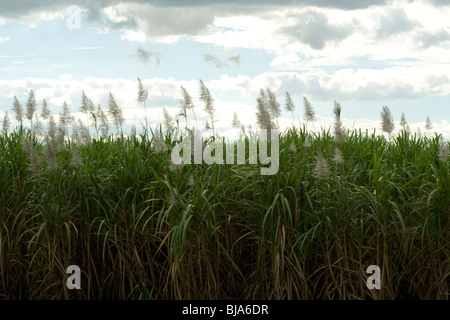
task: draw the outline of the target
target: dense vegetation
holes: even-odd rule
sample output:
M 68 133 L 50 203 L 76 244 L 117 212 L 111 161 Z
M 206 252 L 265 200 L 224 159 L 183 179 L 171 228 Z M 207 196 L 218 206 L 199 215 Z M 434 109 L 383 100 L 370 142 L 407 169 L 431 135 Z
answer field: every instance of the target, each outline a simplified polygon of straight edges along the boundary
M 175 143 L 169 130 L 157 134 L 147 131 L 139 135 L 101 137 L 82 142 L 54 137 L 39 139 L 30 131 L 22 128 L 12 132 L 0 134 L 0 298 L 7 299 L 338 299 L 448 299 L 450 290 L 450 183 L 448 145 L 440 136 L 418 138 L 403 130 L 396 136 L 385 137 L 362 131 L 346 132 L 345 137 L 337 139 L 328 132 L 312 133 L 303 128 L 286 130 L 280 136 L 279 172 L 274 175 L 260 175 L 260 165 L 173 165 L 169 154 Z M 81 290 L 68 290 L 65 284 L 68 265 L 78 265 L 82 272 Z M 366 286 L 368 265 L 379 265 L 382 273 L 382 290 L 369 290 Z

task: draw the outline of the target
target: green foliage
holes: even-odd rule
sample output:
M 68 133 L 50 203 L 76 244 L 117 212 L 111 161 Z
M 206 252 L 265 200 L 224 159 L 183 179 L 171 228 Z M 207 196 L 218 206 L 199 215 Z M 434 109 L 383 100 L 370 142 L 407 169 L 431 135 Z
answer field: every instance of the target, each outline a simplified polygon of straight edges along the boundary
M 261 176 L 259 165 L 242 164 L 172 166 L 170 158 L 173 131 L 159 132 L 167 150 L 155 150 L 155 133 L 126 137 L 122 135 L 96 139 L 82 146 L 68 140 L 65 147 L 55 150 L 58 166 L 50 171 L 45 165 L 37 172 L 29 171 L 30 161 L 21 136 L 26 133 L 40 157 L 44 159 L 45 142 L 36 141 L 30 133 L 21 131 L 0 135 L 0 297 L 7 299 L 289 299 L 448 299 L 449 286 L 450 190 L 449 159 L 439 158 L 440 136 L 418 139 L 403 131 L 389 141 L 366 131 L 347 132 L 345 140 L 336 140 L 327 132 L 311 135 L 304 128 L 288 130 L 280 135 L 279 171 L 275 175 Z M 82 289 L 70 291 L 65 288 L 65 267 L 78 264 L 83 272 Z M 368 290 L 365 285 L 367 266 L 378 264 L 382 270 L 383 290 Z M 330 174 L 322 176 L 315 175 L 317 154 L 321 152 Z M 74 147 L 82 161 L 80 165 L 72 165 Z M 343 163 L 334 162 L 336 147 L 340 150 Z

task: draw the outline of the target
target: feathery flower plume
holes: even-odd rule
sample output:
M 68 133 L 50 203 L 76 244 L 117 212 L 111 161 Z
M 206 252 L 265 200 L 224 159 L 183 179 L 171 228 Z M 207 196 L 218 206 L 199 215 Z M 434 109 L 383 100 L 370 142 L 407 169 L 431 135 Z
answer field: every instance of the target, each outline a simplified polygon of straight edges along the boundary
M 113 96 L 110 91 L 109 96 L 109 113 L 112 117 L 116 127 L 117 132 L 120 125 L 121 127 L 124 121 L 122 111 L 115 101 L 114 97 Z
M 134 139 L 132 140 L 136 139 L 137 132 L 136 131 L 136 125 L 133 124 L 131 128 L 130 135 L 131 139 Z
M 407 124 L 406 119 L 404 113 L 402 113 L 401 116 L 400 122 L 400 126 L 404 128 L 405 129 Z
M 431 130 L 432 128 L 432 124 L 429 117 L 427 116 L 425 127 L 426 130 Z
M 213 130 L 213 136 L 215 136 L 214 121 L 214 114 L 215 110 L 214 105 L 214 100 L 209 91 L 206 87 L 201 79 L 200 80 L 200 100 L 204 102 L 205 104 L 205 112 L 209 114 L 211 122 L 212 132 Z
M 390 135 L 394 129 L 395 125 L 394 124 L 393 117 L 388 107 L 384 105 L 383 110 L 381 113 L 382 123 L 382 130 Z
M 246 134 L 245 127 L 242 123 L 241 128 L 241 132 L 244 137 Z
M 164 153 L 167 151 L 167 147 L 164 141 L 159 132 L 160 131 L 156 131 L 154 137 L 154 144 L 155 152 L 160 153 Z
M 195 184 L 194 176 L 191 174 L 188 179 L 187 187 L 188 186 L 192 188 L 196 185 Z
M 310 122 L 314 122 L 315 120 L 315 113 L 313 109 L 309 100 L 305 97 L 303 97 L 304 105 L 304 116 L 306 121 Z
M 88 107 L 88 102 L 89 100 L 84 91 L 82 91 L 82 98 L 81 102 L 80 111 L 86 113 L 87 116 L 89 110 Z
M 266 96 L 263 90 L 261 88 L 259 97 L 257 99 L 257 111 L 256 116 L 258 125 L 261 129 L 265 129 L 270 130 L 274 127 L 269 111 L 267 110 L 266 97 Z M 268 131 L 268 136 L 270 136 L 270 134 Z
M 310 141 L 309 138 L 306 138 L 304 145 L 304 147 L 308 149 L 309 147 L 310 149 L 311 143 Z
M 64 129 L 63 129 L 60 127 L 58 127 L 56 139 L 57 143 L 57 150 L 63 150 L 65 147 L 65 134 Z
M 96 124 L 97 119 L 96 110 L 94 104 L 91 99 L 88 98 L 88 120 L 89 120 L 89 116 L 93 119 Z M 89 129 L 89 122 L 87 124 Z
M 28 156 L 29 162 L 29 166 L 28 170 L 34 173 L 36 173 L 40 171 L 41 166 L 41 162 L 39 157 L 37 151 L 30 140 L 24 135 L 22 137 L 24 148 Z
M 289 112 L 291 112 L 292 118 L 292 123 L 294 126 L 294 117 L 293 113 L 295 110 L 295 106 L 291 97 L 287 90 L 286 92 L 286 96 L 285 109 Z
M 171 194 L 168 201 L 170 205 L 175 206 L 177 203 L 176 198 L 172 192 Z
M 71 154 L 71 160 L 70 164 L 74 167 L 79 167 L 83 165 L 82 160 L 78 152 L 78 149 L 76 147 L 72 147 Z
M 86 125 L 89 132 L 89 114 L 94 115 L 94 119 L 95 117 L 95 109 L 93 103 L 86 95 L 84 91 L 82 91 L 82 99 L 80 109 L 80 111 L 85 113 L 86 115 Z
M 144 103 L 145 115 L 146 129 L 148 126 L 148 122 L 146 105 L 146 101 L 148 98 L 148 89 L 144 87 L 139 77 L 138 79 L 138 94 L 137 101 L 140 103 Z
M 405 130 L 407 134 L 410 134 L 411 131 L 409 126 L 407 123 L 406 126 Z
M 90 107 L 90 115 L 93 121 L 96 134 L 98 137 L 99 123 L 99 115 L 98 110 L 96 110 L 91 100 L 90 101 L 91 105 L 92 104 Z
M 79 123 L 75 121 L 72 127 L 72 140 L 79 144 L 81 140 L 80 136 L 80 132 Z
M 43 152 L 45 159 L 47 163 L 47 169 L 49 170 L 53 170 L 58 168 L 58 162 L 56 156 L 56 154 L 50 141 L 47 140 L 47 142 Z
M 334 156 L 333 158 L 334 162 L 338 164 L 338 165 L 342 165 L 344 162 L 344 158 L 343 158 L 341 150 L 337 147 L 336 147 L 334 151 Z
M 323 178 L 328 176 L 329 175 L 329 171 L 327 163 L 323 156 L 321 152 L 319 152 L 317 158 L 317 160 L 314 173 L 315 173 L 315 176 L 320 178 L 321 177 Z
M 105 139 L 108 137 L 109 133 L 109 124 L 107 116 L 105 112 L 104 113 L 99 104 L 98 106 L 97 113 L 98 117 L 100 120 L 100 124 L 101 136 Z
M 145 102 L 148 98 L 148 89 L 145 88 L 142 83 L 139 77 L 138 78 L 138 97 L 137 99 L 139 103 L 145 103 Z
M 39 118 L 38 114 L 35 114 L 34 116 L 35 120 L 34 125 L 34 134 L 38 136 L 42 134 L 43 129 L 43 125 Z
M 32 145 L 30 141 L 23 131 L 21 139 L 23 147 L 23 149 L 29 156 L 31 149 Z
M 63 138 L 64 136 L 65 135 L 69 135 L 69 126 L 74 120 L 73 116 L 70 113 L 70 111 L 66 101 L 64 101 L 63 106 L 63 112 L 60 116 L 59 121 L 60 119 L 60 129 L 64 130 L 63 131 Z
M 234 111 L 232 123 L 232 127 L 235 128 L 239 128 L 241 125 L 241 123 L 236 112 L 237 111 Z
M 22 107 L 16 96 L 14 96 L 13 109 L 13 110 L 15 113 L 15 119 L 20 122 L 21 127 L 22 126 L 23 116 L 24 118 L 23 111 Z
M 447 161 L 448 153 L 449 155 L 449 150 L 448 145 L 445 140 L 441 137 L 439 144 L 439 150 L 438 157 L 440 161 L 445 162 Z
M 49 117 L 48 132 L 48 136 L 53 140 L 57 139 L 56 138 L 56 131 L 57 129 L 56 124 L 54 120 L 53 116 L 51 116 Z
M 277 100 L 275 95 L 268 87 L 266 90 L 268 99 L 267 103 L 267 107 L 270 114 L 272 118 L 275 118 L 277 123 L 278 123 L 278 119 L 281 114 L 281 109 L 280 105 Z
M 32 129 L 32 124 L 34 112 L 36 111 L 36 101 L 33 90 L 30 90 L 29 97 L 26 106 L 26 118 L 30 121 L 30 125 Z
M 5 133 L 9 130 L 10 124 L 9 115 L 8 117 L 8 113 L 7 110 L 4 116 L 2 125 L 2 129 Z
M 83 124 L 81 120 L 78 120 L 78 125 L 80 142 L 84 144 L 88 144 L 89 143 L 91 139 L 88 127 Z
M 169 113 L 165 107 L 163 108 L 164 122 L 164 126 L 168 131 L 172 131 L 174 127 L 173 126 L 173 119 L 171 115 Z
M 41 116 L 44 120 L 48 120 L 50 116 L 51 115 L 50 110 L 47 103 L 45 98 L 44 98 L 42 103 L 42 107 Z
M 340 119 L 340 116 L 342 108 L 339 102 L 334 101 L 334 112 L 335 116 L 334 129 L 334 133 L 336 140 L 340 141 L 341 140 L 344 138 L 343 126 Z
M 179 164 L 174 164 L 172 161 L 169 167 L 170 170 L 172 171 L 176 171 L 180 169 L 184 164 L 183 163 Z
M 296 152 L 296 147 L 294 142 L 291 142 L 289 149 L 289 151 L 291 154 L 295 154 Z
M 30 170 L 31 171 L 34 173 L 36 173 L 40 171 L 41 167 L 41 161 L 38 155 L 37 150 L 33 147 L 30 148 L 31 152 L 29 156 Z
M 194 117 L 196 123 L 196 119 L 194 109 L 194 105 L 191 97 L 187 90 L 182 86 L 180 86 L 181 88 L 182 94 L 182 98 L 180 101 L 180 110 L 181 108 L 179 115 L 184 117 L 185 118 L 186 126 L 186 130 L 188 126 L 187 117 L 187 112 L 188 110 L 192 110 Z

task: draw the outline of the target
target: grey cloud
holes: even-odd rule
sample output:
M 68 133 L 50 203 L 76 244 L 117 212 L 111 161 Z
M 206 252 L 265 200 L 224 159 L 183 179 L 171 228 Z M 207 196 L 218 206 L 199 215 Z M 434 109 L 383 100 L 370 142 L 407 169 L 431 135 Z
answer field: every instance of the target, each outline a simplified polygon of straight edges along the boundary
M 232 56 L 227 59 L 229 61 L 235 63 L 239 68 L 241 63 L 241 58 L 240 54 L 235 55 L 237 56 Z
M 17 19 L 25 15 L 38 11 L 38 12 L 48 10 L 61 10 L 61 9 L 69 6 L 70 4 L 65 5 L 60 3 L 55 3 L 55 1 L 49 0 L 36 1 L 32 0 L 25 0 L 20 2 L 18 1 L 0 1 L 0 16 L 4 18 Z
M 151 1 L 143 0 L 133 1 L 135 2 L 150 3 L 156 6 L 166 7 L 177 6 L 181 6 L 185 7 L 189 6 L 199 6 L 230 5 L 234 5 L 242 7 L 249 6 L 278 6 L 299 5 L 312 6 L 336 8 L 349 9 L 358 9 L 367 7 L 371 5 L 381 5 L 386 3 L 386 0 L 343 0 L 339 1 L 319 0 L 244 0 L 246 1 L 238 0 L 193 0 L 189 1 L 183 0 L 155 0 Z
M 65 11 L 69 6 L 75 4 L 84 10 L 83 18 L 87 21 L 100 23 L 106 31 L 116 31 L 139 30 L 145 33 L 148 37 L 153 38 L 168 36 L 197 35 L 203 32 L 208 26 L 212 24 L 216 16 L 227 16 L 237 14 L 259 14 L 285 6 L 294 6 L 298 8 L 305 6 L 336 8 L 348 10 L 366 8 L 370 6 L 382 6 L 389 1 L 385 0 L 370 1 L 366 0 L 346 0 L 340 1 L 318 0 L 289 0 L 285 1 L 267 0 L 195 0 L 191 1 L 181 0 L 82 0 L 62 0 L 58 1 L 48 0 L 22 0 L 20 1 L 0 1 L 0 17 L 9 20 L 29 19 L 34 15 L 38 20 L 38 13 L 45 11 Z M 315 49 L 321 49 L 330 41 L 338 41 L 346 38 L 353 31 L 349 25 L 336 27 L 328 23 L 325 16 L 310 10 L 306 17 L 306 21 L 299 18 L 297 25 L 292 28 L 284 28 L 287 33 Z M 418 23 L 409 19 L 402 9 L 388 9 L 380 18 L 381 27 L 378 31 L 378 38 L 387 37 L 393 34 L 414 29 Z M 123 21 L 112 21 L 103 15 L 101 10 L 120 3 L 125 4 L 121 8 L 120 16 L 125 17 Z M 431 3 L 437 6 L 447 4 L 449 0 L 432 0 Z M 136 7 L 136 3 L 149 5 Z
M 216 8 L 216 14 L 218 7 L 227 8 L 235 12 L 240 12 L 246 7 L 260 8 L 269 6 L 276 7 L 292 5 L 299 5 L 348 9 L 358 9 L 367 7 L 371 5 L 382 5 L 386 3 L 386 0 L 378 0 L 374 1 L 364 0 L 344 0 L 340 1 L 318 0 L 289 0 L 285 1 L 273 0 L 248 0 L 244 1 L 240 0 L 194 0 L 190 1 L 182 0 L 97 0 L 79 0 L 75 1 L 71 0 L 61 0 L 57 1 L 51 0 L 23 0 L 19 1 L 0 1 L 0 17 L 15 20 L 19 20 L 26 15 L 46 11 L 51 11 L 64 10 L 71 5 L 76 5 L 82 8 L 88 9 L 87 16 L 87 20 L 94 20 L 98 19 L 101 9 L 110 6 L 120 3 L 133 3 L 150 4 L 156 7 L 170 9 L 185 7 L 206 7 Z M 440 0 L 433 0 L 438 5 L 446 1 Z M 182 15 L 176 18 L 183 18 Z
M 214 17 L 213 9 L 204 7 L 193 10 L 193 9 L 188 10 L 181 8 L 170 7 L 165 8 L 148 7 L 138 12 L 134 12 L 137 18 L 138 18 L 145 22 L 145 33 L 150 36 L 192 35 L 196 35 L 205 29 L 208 25 L 212 24 Z
M 294 26 L 282 28 L 280 31 L 290 35 L 304 43 L 308 44 L 312 48 L 318 50 L 322 50 L 328 41 L 339 41 L 343 40 L 353 32 L 353 28 L 351 25 L 335 26 L 329 24 L 327 16 L 321 13 L 311 10 L 309 10 L 297 16 L 297 22 Z
M 450 0 L 431 0 L 431 3 L 433 3 L 433 5 L 438 6 L 445 6 L 450 5 Z
M 419 23 L 410 19 L 406 14 L 404 10 L 399 8 L 391 8 L 380 14 L 379 19 L 380 25 L 377 34 L 378 38 L 388 37 L 392 35 L 404 32 L 410 31 L 419 26 Z
M 426 48 L 428 48 L 432 46 L 439 46 L 442 42 L 449 41 L 450 39 L 450 32 L 447 31 L 443 29 L 440 30 L 434 33 L 426 32 L 422 31 L 417 34 L 414 38 L 415 42 L 421 47 Z
M 220 59 L 213 55 L 208 54 L 204 54 L 203 56 L 203 60 L 207 63 L 213 63 L 217 68 L 221 68 L 225 66 L 227 66 L 228 65 L 220 61 Z
M 121 21 L 113 21 L 106 16 L 101 14 L 101 9 L 107 5 L 103 0 L 96 3 L 91 3 L 87 4 L 85 16 L 86 20 L 92 22 L 98 22 L 104 26 L 107 31 L 134 30 L 138 29 L 138 24 L 135 19 L 133 13 L 130 11 L 122 12 L 115 8 L 115 14 L 123 18 Z
M 114 22 L 108 19 L 107 19 L 105 23 L 104 23 L 110 31 L 121 30 L 136 30 L 138 27 L 138 25 L 133 17 L 129 16 L 125 20 L 117 22 Z
M 138 59 L 145 63 L 150 62 L 153 58 L 158 66 L 160 63 L 160 54 L 145 50 L 141 48 L 138 48 L 137 51 L 137 55 Z
M 210 63 L 214 64 L 217 68 L 228 67 L 228 64 L 217 57 L 217 56 L 209 54 L 203 54 L 203 59 L 206 63 Z M 241 62 L 241 58 L 240 54 L 237 54 L 237 55 L 226 58 L 226 62 L 227 61 L 234 63 L 239 67 L 240 67 Z

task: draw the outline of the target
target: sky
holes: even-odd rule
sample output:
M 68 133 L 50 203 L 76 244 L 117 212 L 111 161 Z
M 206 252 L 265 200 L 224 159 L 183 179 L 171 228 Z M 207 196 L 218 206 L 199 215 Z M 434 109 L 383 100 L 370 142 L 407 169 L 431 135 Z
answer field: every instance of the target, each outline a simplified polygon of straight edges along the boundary
M 221 135 L 230 135 L 236 132 L 231 125 L 234 111 L 246 127 L 256 128 L 256 99 L 260 89 L 270 88 L 275 94 L 280 105 L 284 107 L 286 90 L 292 96 L 296 108 L 294 113 L 296 125 L 304 123 L 303 96 L 310 101 L 317 117 L 314 128 L 329 128 L 333 120 L 334 100 L 342 105 L 341 117 L 346 128 L 358 128 L 381 131 L 381 113 L 383 106 L 389 106 L 398 130 L 400 117 L 403 112 L 411 129 L 431 136 L 435 131 L 450 139 L 450 0 L 420 0 L 376 1 L 356 0 L 334 1 L 293 0 L 289 1 L 261 0 L 232 1 L 204 0 L 157 0 L 149 1 L 133 0 L 59 0 L 0 0 L 0 118 L 7 112 L 12 121 L 14 95 L 25 106 L 30 90 L 34 91 L 38 105 L 38 114 L 44 97 L 56 118 L 60 114 L 64 100 L 75 116 L 85 120 L 80 110 L 82 90 L 96 104 L 107 110 L 110 91 L 125 116 L 124 132 L 134 124 L 140 129 L 144 116 L 144 104 L 137 102 L 137 77 L 141 79 L 149 94 L 146 104 L 149 122 L 153 127 L 163 122 L 163 106 L 175 119 L 180 111 L 181 85 L 193 96 L 198 127 L 203 129 L 208 116 L 199 98 L 201 78 L 215 100 L 215 128 Z M 291 125 L 291 114 L 284 110 L 279 121 L 282 130 Z M 433 122 L 432 130 L 424 130 L 427 116 Z M 193 124 L 193 118 L 189 113 L 189 122 Z

